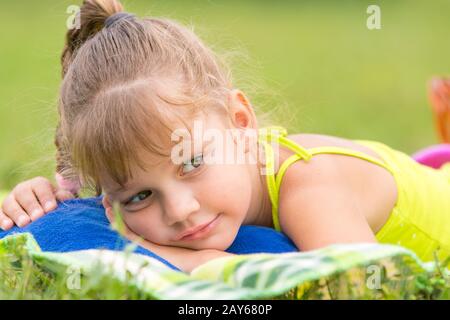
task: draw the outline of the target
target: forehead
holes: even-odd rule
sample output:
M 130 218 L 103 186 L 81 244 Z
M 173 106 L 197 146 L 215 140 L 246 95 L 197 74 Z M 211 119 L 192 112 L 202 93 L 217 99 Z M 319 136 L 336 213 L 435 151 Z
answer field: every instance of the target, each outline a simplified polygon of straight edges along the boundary
M 121 184 L 104 171 L 99 174 L 102 187 L 108 194 L 120 192 L 131 188 L 152 176 L 158 176 L 177 166 L 171 157 L 172 149 L 181 143 L 184 145 L 190 145 L 192 150 L 196 153 L 198 147 L 204 147 L 206 143 L 203 139 L 204 135 L 207 130 L 217 130 L 222 131 L 226 129 L 227 125 L 223 115 L 215 113 L 209 114 L 201 114 L 189 122 L 183 123 L 180 121 L 173 125 L 173 129 L 168 129 L 163 131 L 159 131 L 156 138 L 160 140 L 160 144 L 165 146 L 167 151 L 162 154 L 153 152 L 145 148 L 136 151 L 133 157 L 137 159 L 134 163 L 130 164 L 129 172 L 126 176 L 125 181 Z

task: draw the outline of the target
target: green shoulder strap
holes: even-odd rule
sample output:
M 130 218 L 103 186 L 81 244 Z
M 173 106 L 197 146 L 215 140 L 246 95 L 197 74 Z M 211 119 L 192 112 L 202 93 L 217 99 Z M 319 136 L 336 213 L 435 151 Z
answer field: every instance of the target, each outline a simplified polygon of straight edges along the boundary
M 340 154 L 360 158 L 383 167 L 392 173 L 391 168 L 381 161 L 362 152 L 336 147 L 317 147 L 309 149 L 305 149 L 293 141 L 287 138 L 287 130 L 279 126 L 270 126 L 259 130 L 259 142 L 263 144 L 265 153 L 265 172 L 269 195 L 272 206 L 272 214 L 274 226 L 277 231 L 281 231 L 278 215 L 279 192 L 283 176 L 291 164 L 302 159 L 307 162 L 311 159 L 313 155 L 320 154 Z M 296 153 L 292 155 L 282 163 L 276 176 L 274 170 L 274 152 L 271 143 L 276 142 Z
M 272 206 L 272 216 L 275 230 L 281 231 L 278 215 L 278 210 L 279 190 L 281 183 L 281 179 L 289 165 L 299 159 L 303 159 L 308 162 L 312 155 L 307 150 L 298 145 L 293 141 L 286 138 L 287 132 L 285 128 L 277 126 L 271 126 L 259 129 L 259 141 L 263 144 L 265 153 L 265 172 L 269 195 Z M 274 164 L 274 151 L 271 142 L 276 142 L 294 151 L 296 154 L 287 159 L 281 166 L 279 172 L 275 179 Z

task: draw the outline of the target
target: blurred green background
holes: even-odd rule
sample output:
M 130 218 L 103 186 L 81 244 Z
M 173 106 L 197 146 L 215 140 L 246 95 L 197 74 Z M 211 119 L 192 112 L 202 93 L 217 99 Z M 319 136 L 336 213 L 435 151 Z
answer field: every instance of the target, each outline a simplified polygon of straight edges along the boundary
M 427 96 L 427 83 L 432 75 L 447 75 L 450 71 L 450 0 L 424 1 L 211 1 L 129 1 L 122 1 L 127 11 L 143 16 L 165 16 L 193 26 L 195 31 L 220 54 L 230 61 L 236 85 L 246 92 L 258 112 L 272 112 L 274 123 L 286 125 L 291 131 L 329 134 L 347 138 L 377 140 L 408 153 L 437 142 Z M 66 30 L 67 7 L 82 1 L 27 0 L 13 1 L 1 0 L 0 8 L 0 189 L 10 189 L 21 180 L 41 175 L 52 179 L 55 165 L 54 158 L 53 134 L 57 119 L 56 103 L 60 78 L 59 58 Z M 381 30 L 367 30 L 367 6 L 376 3 L 381 7 Z

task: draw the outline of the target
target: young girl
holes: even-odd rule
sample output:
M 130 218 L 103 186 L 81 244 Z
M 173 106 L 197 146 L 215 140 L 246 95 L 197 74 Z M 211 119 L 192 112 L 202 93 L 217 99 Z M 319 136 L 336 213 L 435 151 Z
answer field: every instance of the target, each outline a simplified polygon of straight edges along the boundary
M 118 201 L 129 238 L 143 237 L 148 247 L 183 269 L 190 270 L 197 264 L 221 255 L 230 246 L 242 224 L 268 226 L 284 232 L 303 252 L 337 243 L 376 242 L 398 244 L 413 250 L 424 260 L 432 260 L 435 250 L 441 259 L 450 254 L 450 165 L 437 170 L 420 165 L 408 156 L 381 143 L 362 140 L 351 140 L 315 134 L 288 135 L 282 127 L 259 128 L 253 107 L 245 95 L 233 86 L 229 75 L 217 61 L 211 51 L 189 30 L 170 20 L 151 18 L 140 18 L 122 11 L 122 6 L 115 0 L 86 0 L 81 9 L 81 28 L 68 31 L 67 42 L 62 55 L 63 75 L 59 107 L 60 121 L 56 136 L 59 190 L 43 177 L 20 183 L 3 203 L 0 223 L 5 230 L 15 223 L 21 227 L 56 207 L 56 199 L 62 201 L 76 194 L 81 185 L 95 187 L 102 200 L 109 220 L 113 221 L 112 203 Z M 234 154 L 237 150 L 245 161 L 205 161 L 219 155 Z M 231 137 L 232 143 L 218 143 L 219 139 L 206 139 L 206 137 Z M 180 154 L 178 148 L 183 141 L 184 145 Z M 174 134 L 184 129 L 184 134 Z

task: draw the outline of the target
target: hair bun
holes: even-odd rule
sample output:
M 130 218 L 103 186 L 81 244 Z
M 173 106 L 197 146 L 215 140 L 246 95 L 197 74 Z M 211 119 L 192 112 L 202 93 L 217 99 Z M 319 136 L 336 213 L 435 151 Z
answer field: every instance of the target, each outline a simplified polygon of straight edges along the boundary
M 79 27 L 69 30 L 66 35 L 66 43 L 61 57 L 62 69 L 62 75 L 64 76 L 75 54 L 76 50 L 82 46 L 86 41 L 100 31 L 105 26 L 108 19 L 119 13 L 123 13 L 124 10 L 122 4 L 117 0 L 84 0 L 79 12 L 78 12 L 80 23 Z

